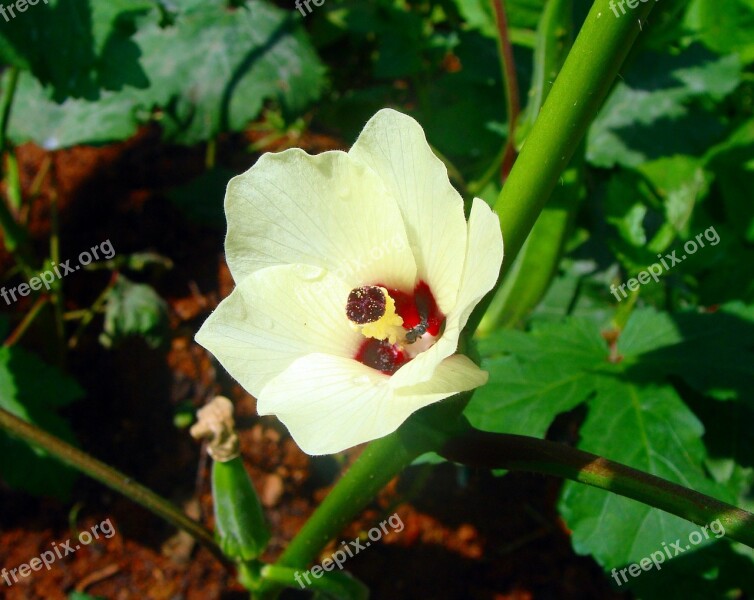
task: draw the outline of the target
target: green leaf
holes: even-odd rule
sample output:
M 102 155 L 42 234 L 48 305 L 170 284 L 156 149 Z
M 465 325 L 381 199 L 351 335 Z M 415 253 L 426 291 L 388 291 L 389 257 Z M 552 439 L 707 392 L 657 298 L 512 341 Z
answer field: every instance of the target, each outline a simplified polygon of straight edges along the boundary
M 699 46 L 693 46 L 677 55 L 646 53 L 637 58 L 634 67 L 629 69 L 616 86 L 590 128 L 587 138 L 587 161 L 596 166 L 611 168 L 617 164 L 634 167 L 653 159 L 674 154 L 700 155 L 722 136 L 724 126 L 715 115 L 696 106 L 694 102 L 705 100 L 718 102 L 735 90 L 741 80 L 741 64 L 735 55 L 716 57 Z
M 698 391 L 720 400 L 737 399 L 745 401 L 754 407 L 754 394 L 751 389 L 751 382 L 754 375 L 754 306 L 746 306 L 740 303 L 730 303 L 714 313 L 701 313 L 689 312 L 670 315 L 648 308 L 635 311 L 618 340 L 618 350 L 626 362 L 628 375 L 644 378 L 650 376 L 659 380 L 671 374 L 679 376 Z
M 259 114 L 266 98 L 277 100 L 288 113 L 298 113 L 321 94 L 324 70 L 302 30 L 294 12 L 281 10 L 259 0 L 251 0 L 238 9 L 230 11 L 221 6 L 203 6 L 177 16 L 174 23 L 164 28 L 154 21 L 140 29 L 135 38 L 144 56 L 143 65 L 153 86 L 157 104 L 169 108 L 168 116 L 171 121 L 170 137 L 182 143 L 190 144 L 213 137 L 220 131 L 239 130 Z
M 477 29 L 489 37 L 497 37 L 497 30 L 493 9 L 490 2 L 483 0 L 454 0 L 460 13 L 470 27 Z M 507 17 L 510 27 L 535 29 L 545 5 L 545 0 L 507 0 L 505 4 Z
M 157 347 L 162 343 L 166 331 L 168 307 L 166 303 L 151 286 L 144 284 L 137 284 L 120 275 L 116 283 L 110 292 L 107 299 L 103 332 L 100 336 L 101 343 L 106 347 L 110 347 L 120 342 L 126 337 L 134 335 L 142 336 L 151 347 Z
M 480 341 L 479 350 L 483 357 L 482 367 L 490 372 L 490 381 L 475 392 L 464 413 L 473 426 L 483 430 L 501 433 L 511 433 L 543 437 L 547 429 L 557 415 L 569 411 L 583 402 L 594 391 L 593 371 L 601 368 L 607 354 L 607 347 L 594 326 L 587 320 L 573 319 L 563 323 L 541 323 L 529 334 L 504 330 Z M 499 353 L 512 353 L 516 356 L 499 356 Z
M 98 102 L 70 98 L 59 104 L 51 99 L 47 90 L 29 73 L 21 73 L 18 84 L 9 126 L 9 135 L 15 143 L 20 144 L 31 140 L 47 150 L 55 150 L 83 143 L 96 144 L 126 139 L 136 133 L 139 122 L 146 122 L 149 118 L 149 111 L 140 106 L 130 93 L 103 92 Z
M 479 350 L 483 357 L 491 357 L 507 352 L 530 361 L 540 361 L 544 356 L 573 370 L 588 369 L 601 362 L 607 354 L 607 347 L 598 330 L 591 321 L 581 318 L 572 318 L 554 322 L 535 323 L 530 334 L 518 331 L 504 330 L 481 340 L 479 344 Z
M 708 167 L 715 176 L 715 184 L 721 195 L 728 223 L 741 238 L 749 242 L 754 242 L 754 205 L 751 201 L 750 189 L 754 189 L 754 118 L 743 124 L 722 144 L 711 151 Z
M 65 420 L 58 416 L 55 411 L 81 397 L 84 393 L 77 383 L 54 367 L 47 365 L 35 356 L 17 347 L 1 347 L 0 352 L 0 406 L 18 417 L 39 427 L 71 443 L 75 443 L 74 435 Z M 15 439 L 3 431 L 0 435 L 0 475 L 8 485 L 37 494 L 68 498 L 76 473 L 42 451 Z
M 28 70 L 41 82 L 52 87 L 55 100 L 61 101 L 70 96 L 98 99 L 100 88 L 116 90 L 128 85 L 144 88 L 149 83 L 138 63 L 139 51 L 131 36 L 134 30 L 133 19 L 153 7 L 153 2 L 146 0 L 44 0 L 18 14 L 0 29 L 0 61 Z
M 543 438 L 548 428 L 557 415 L 569 411 L 583 402 L 591 392 L 593 380 L 583 371 L 573 372 L 566 368 L 553 369 L 556 363 L 547 361 L 522 364 L 514 357 L 484 360 L 481 367 L 490 372 L 490 378 L 487 384 L 476 392 L 464 413 L 474 427 L 486 431 L 526 435 Z
M 685 238 L 691 233 L 689 228 L 695 205 L 706 197 L 711 179 L 698 160 L 687 156 L 678 155 L 671 157 L 666 157 L 641 165 L 638 169 L 652 184 L 654 190 L 662 201 L 665 220 L 664 225 L 668 226 L 669 232 L 666 243 L 670 243 L 675 235 Z M 660 247 L 656 243 L 654 247 Z
M 30 77 L 21 77 L 9 126 L 9 135 L 16 144 L 31 140 L 51 150 L 83 143 L 96 143 L 125 139 L 134 133 L 139 125 L 150 120 L 157 109 L 166 137 L 180 143 L 191 144 L 211 138 L 223 131 L 239 131 L 258 116 L 266 100 L 277 101 L 288 114 L 298 113 L 320 96 L 324 83 L 324 69 L 294 15 L 258 0 L 251 0 L 238 9 L 229 10 L 221 3 L 189 5 L 170 22 L 164 22 L 158 10 L 138 19 L 138 29 L 128 41 L 134 45 L 142 80 L 107 86 L 118 90 L 86 95 L 86 99 L 69 99 L 59 105 L 53 100 L 62 100 L 55 88 L 44 88 Z M 107 73 L 127 72 L 122 61 L 109 67 Z
M 738 53 L 745 64 L 754 62 L 754 2 L 750 0 L 692 0 L 687 13 L 685 23 L 687 27 L 696 32 L 700 39 L 711 49 L 721 54 Z
M 464 413 L 474 426 L 490 431 L 543 437 L 555 416 L 586 402 L 589 414 L 580 431 L 579 447 L 730 502 L 739 490 L 710 478 L 705 471 L 707 455 L 702 439 L 704 427 L 668 382 L 668 374 L 676 374 L 694 387 L 716 396 L 745 394 L 744 381 L 752 381 L 754 335 L 749 334 L 754 308 L 731 303 L 714 314 L 682 313 L 672 316 L 649 309 L 636 309 L 612 350 L 601 337 L 598 326 L 590 319 L 570 318 L 558 322 L 536 321 L 531 332 L 501 331 L 479 341 L 482 366 L 490 371 L 490 382 L 476 392 Z M 593 554 L 601 564 L 611 567 L 637 561 L 659 548 L 661 543 L 687 537 L 696 526 L 633 501 L 570 482 L 564 489 L 560 508 L 572 531 L 576 551 Z
M 588 402 L 589 414 L 580 431 L 580 448 L 727 501 L 732 500 L 726 489 L 707 478 L 703 469 L 705 450 L 701 440 L 703 427 L 670 386 L 653 385 L 641 386 L 615 379 L 601 378 L 597 395 Z M 629 499 L 577 483 L 567 482 L 563 488 L 559 509 L 570 529 L 575 550 L 581 554 L 591 554 L 604 566 L 608 568 L 636 562 L 661 548 L 662 542 L 687 541 L 690 533 L 700 528 L 680 518 Z

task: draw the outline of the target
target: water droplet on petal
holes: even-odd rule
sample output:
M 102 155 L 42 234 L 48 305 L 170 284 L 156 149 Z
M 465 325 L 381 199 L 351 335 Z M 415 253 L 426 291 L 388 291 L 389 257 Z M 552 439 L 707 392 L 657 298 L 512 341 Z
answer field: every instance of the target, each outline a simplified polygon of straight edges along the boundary
M 326 273 L 325 269 L 309 265 L 294 265 L 295 272 L 299 279 L 308 282 L 314 282 L 323 279 Z

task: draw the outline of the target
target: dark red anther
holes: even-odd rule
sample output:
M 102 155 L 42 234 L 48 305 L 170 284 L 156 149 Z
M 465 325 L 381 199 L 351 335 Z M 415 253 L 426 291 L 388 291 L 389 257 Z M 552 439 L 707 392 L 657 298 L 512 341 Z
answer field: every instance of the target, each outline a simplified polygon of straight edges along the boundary
M 401 366 L 407 362 L 407 358 L 404 352 L 400 348 L 395 345 L 390 344 L 387 340 L 379 340 L 371 338 L 364 341 L 355 358 L 364 365 L 371 367 L 384 373 L 390 375 L 394 374 Z
M 346 314 L 349 320 L 357 324 L 364 324 L 377 321 L 385 314 L 386 308 L 386 298 L 384 293 L 379 287 L 373 286 L 362 286 L 351 291 L 348 298 L 346 306 Z

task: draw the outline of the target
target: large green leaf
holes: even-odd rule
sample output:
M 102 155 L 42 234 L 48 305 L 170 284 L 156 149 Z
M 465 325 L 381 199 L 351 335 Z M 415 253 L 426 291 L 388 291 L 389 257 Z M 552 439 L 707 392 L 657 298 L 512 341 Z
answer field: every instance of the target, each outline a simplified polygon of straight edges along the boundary
M 754 306 L 745 306 L 739 303 L 730 303 L 714 313 L 701 313 L 689 312 L 670 315 L 650 309 L 636 311 L 618 340 L 618 348 L 626 363 L 628 376 L 662 378 L 671 375 L 679 376 L 698 391 L 720 400 L 737 399 L 754 405 L 751 383 L 754 378 Z
M 554 363 L 546 361 L 521 364 L 514 356 L 485 360 L 482 366 L 490 372 L 490 381 L 475 393 L 465 413 L 472 425 L 481 430 L 543 437 L 556 416 L 572 409 L 583 402 L 591 392 L 593 380 L 583 371 L 572 372 L 566 368 L 555 367 Z
M 512 433 L 542 437 L 556 416 L 573 408 L 583 402 L 594 390 L 593 370 L 598 370 L 604 362 L 608 350 L 598 331 L 589 321 L 574 319 L 566 323 L 541 323 L 529 334 L 504 330 L 481 341 L 479 348 L 483 358 L 482 367 L 490 372 L 490 381 L 475 393 L 465 411 L 466 416 L 476 428 L 499 433 Z
M 46 364 L 35 356 L 17 347 L 1 347 L 0 352 L 0 406 L 18 417 L 34 424 L 71 443 L 75 441 L 72 431 L 66 422 L 55 411 L 81 397 L 83 392 L 76 382 L 55 368 Z M 75 476 L 74 472 L 41 450 L 31 447 L 0 430 L 0 475 L 10 486 L 38 494 L 67 497 L 69 493 Z
M 289 113 L 298 113 L 320 95 L 324 82 L 323 68 L 294 15 L 259 0 L 251 0 L 238 9 L 229 10 L 221 3 L 190 4 L 166 22 L 158 9 L 136 20 L 138 29 L 129 40 L 134 46 L 144 81 L 132 82 L 130 86 L 114 85 L 120 91 L 102 92 L 97 102 L 69 98 L 64 104 L 54 103 L 55 89 L 43 88 L 28 76 L 21 79 L 9 126 L 10 138 L 17 143 L 32 140 L 50 150 L 82 143 L 96 143 L 123 139 L 129 136 L 157 110 L 167 137 L 181 143 L 191 144 L 208 139 L 223 131 L 242 129 L 259 114 L 266 100 L 276 101 Z M 109 67 L 107 73 L 126 72 L 125 59 Z
M 654 385 L 642 386 L 612 378 L 601 378 L 596 396 L 588 402 L 589 414 L 580 431 L 580 448 L 724 500 L 733 500 L 726 489 L 710 480 L 704 472 L 703 463 L 706 453 L 701 440 L 703 427 L 670 386 Z M 670 543 L 680 539 L 687 544 L 689 534 L 699 527 L 682 519 L 635 501 L 611 493 L 568 481 L 563 488 L 559 509 L 571 530 L 574 548 L 579 553 L 593 555 L 603 566 L 612 567 L 636 562 L 662 547 L 661 542 Z
M 55 100 L 61 101 L 70 96 L 97 100 L 101 88 L 115 90 L 127 85 L 144 87 L 149 83 L 138 62 L 140 51 L 131 37 L 134 31 L 133 19 L 155 5 L 154 0 L 45 0 L 25 9 L 0 28 L 0 61 L 28 70 L 43 83 L 51 86 Z
M 209 138 L 221 131 L 242 129 L 249 121 L 258 115 L 266 99 L 275 99 L 289 112 L 299 112 L 320 94 L 323 84 L 323 69 L 313 49 L 304 35 L 294 12 L 281 10 L 259 0 L 252 0 L 239 9 L 230 11 L 220 6 L 206 6 L 178 15 L 171 25 L 164 27 L 154 21 L 140 29 L 135 38 L 143 54 L 143 65 L 153 87 L 157 104 L 169 108 L 168 114 L 174 120 L 172 137 L 183 143 L 192 143 Z
M 708 456 L 702 440 L 705 428 L 672 386 L 670 376 L 676 376 L 703 393 L 719 399 L 744 399 L 754 371 L 752 326 L 754 308 L 731 303 L 712 315 L 689 311 L 672 315 L 649 309 L 636 309 L 614 345 L 608 346 L 593 319 L 567 318 L 558 322 L 537 320 L 530 332 L 502 331 L 481 340 L 479 346 L 483 367 L 490 371 L 490 382 L 475 393 L 465 412 L 472 424 L 484 430 L 542 437 L 556 416 L 586 402 L 589 414 L 580 431 L 580 448 L 623 463 L 727 501 L 734 501 L 748 481 L 749 472 L 723 464 L 729 472 L 713 479 L 707 472 Z M 672 542 L 698 528 L 678 518 L 630 500 L 578 484 L 566 484 L 560 506 L 573 534 L 576 551 L 594 555 L 600 563 L 611 568 L 637 561 L 658 549 L 663 541 Z M 704 396 L 704 403 L 716 402 Z M 734 473 L 739 484 L 731 482 Z
M 754 61 L 754 2 L 750 0 L 692 0 L 685 21 L 687 26 L 696 32 L 699 37 L 708 47 L 721 54 L 738 53 L 746 64 Z
M 741 64 L 735 55 L 717 57 L 697 44 L 676 55 L 649 52 L 639 56 L 618 83 L 590 128 L 587 138 L 587 160 L 595 166 L 611 167 L 617 164 L 634 167 L 652 159 L 675 154 L 700 155 L 723 136 L 724 126 L 717 116 L 694 103 L 704 100 L 719 102 L 733 91 L 741 81 Z
M 59 104 L 51 100 L 42 85 L 29 73 L 24 72 L 20 76 L 9 128 L 10 137 L 17 143 L 31 140 L 49 151 L 84 143 L 95 144 L 126 139 L 135 133 L 139 123 L 148 121 L 151 112 L 135 99 L 132 93 L 102 92 L 99 102 L 91 102 L 83 99 L 69 98 Z

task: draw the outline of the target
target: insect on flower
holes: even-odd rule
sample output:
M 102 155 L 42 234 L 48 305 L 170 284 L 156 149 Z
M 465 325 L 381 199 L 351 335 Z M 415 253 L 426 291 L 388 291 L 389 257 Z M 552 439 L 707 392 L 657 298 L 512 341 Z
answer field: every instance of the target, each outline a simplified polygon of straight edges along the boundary
M 457 354 L 459 335 L 474 307 L 495 283 L 504 253 L 498 218 L 482 200 L 474 199 L 467 223 L 461 197 L 451 185 L 444 165 L 432 152 L 417 121 L 386 108 L 371 118 L 349 152 L 326 152 L 313 157 L 298 149 L 263 155 L 251 169 L 229 181 L 225 202 L 227 219 L 226 258 L 236 287 L 202 325 L 196 337 L 257 400 L 259 414 L 278 416 L 304 451 L 313 454 L 332 453 L 391 433 L 415 410 L 485 383 L 488 375 L 465 356 Z

